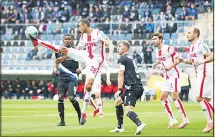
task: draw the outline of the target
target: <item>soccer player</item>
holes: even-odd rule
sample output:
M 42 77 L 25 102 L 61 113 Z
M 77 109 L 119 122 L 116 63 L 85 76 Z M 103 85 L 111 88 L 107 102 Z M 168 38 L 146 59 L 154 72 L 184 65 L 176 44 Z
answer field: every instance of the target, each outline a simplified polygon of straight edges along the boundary
M 162 104 L 166 111 L 170 120 L 168 128 L 171 128 L 177 124 L 178 122 L 175 118 L 173 114 L 172 109 L 168 100 L 168 95 L 170 91 L 171 93 L 172 99 L 179 112 L 181 113 L 182 119 L 183 120 L 181 124 L 177 127 L 179 128 L 183 128 L 189 124 L 190 122 L 186 114 L 183 104 L 179 98 L 178 99 L 178 95 L 181 90 L 180 78 L 180 74 L 179 69 L 177 65 L 179 64 L 179 57 L 177 53 L 173 47 L 166 45 L 163 42 L 163 38 L 162 34 L 158 33 L 154 33 L 153 35 L 152 33 L 152 39 L 153 45 L 157 47 L 158 48 L 156 51 L 156 56 L 157 60 L 153 66 L 154 67 L 159 64 L 163 64 L 162 65 L 165 69 L 165 79 L 163 84 L 161 88 L 161 97 L 160 97 Z
M 75 88 L 77 85 L 77 72 L 79 72 L 79 65 L 77 61 L 71 60 L 70 60 L 68 56 L 61 53 L 55 53 L 56 59 L 56 72 L 59 72 L 59 80 L 57 88 L 58 88 L 58 109 L 61 122 L 56 126 L 65 126 L 64 115 L 64 95 L 65 97 L 67 90 L 68 92 L 68 97 L 73 106 L 76 111 L 78 115 L 78 119 L 80 122 L 81 112 L 80 107 L 78 102 L 75 98 Z M 73 43 L 72 36 L 69 34 L 65 34 L 63 38 L 63 46 L 69 48 L 73 47 Z
M 114 129 L 109 132 L 124 132 L 123 123 L 123 117 L 124 113 L 122 105 L 123 102 L 126 110 L 125 115 L 126 115 L 136 124 L 137 128 L 135 134 L 135 135 L 139 135 L 140 134 L 142 129 L 146 126 L 146 124 L 141 122 L 137 115 L 133 110 L 135 106 L 137 100 L 142 96 L 143 92 L 143 87 L 141 81 L 141 80 L 137 71 L 137 67 L 135 62 L 132 58 L 132 57 L 128 55 L 128 52 L 130 47 L 130 43 L 127 41 L 120 41 L 118 44 L 118 55 L 119 53 L 120 57 L 118 60 L 119 68 L 120 68 L 118 76 L 118 90 L 114 95 L 116 99 L 115 101 L 116 113 L 118 124 L 118 126 Z M 122 88 L 125 87 L 126 89 L 124 93 L 122 93 Z
M 201 31 L 197 28 L 193 28 L 188 32 L 187 37 L 189 42 L 191 42 L 189 59 L 188 57 L 188 59 L 179 58 L 180 62 L 184 62 L 184 63 L 193 65 L 195 69 L 196 73 L 196 88 L 197 94 L 196 98 L 197 102 L 199 102 L 202 109 L 207 120 L 207 125 L 203 130 L 204 133 L 209 132 L 213 129 L 214 125 L 212 115 L 214 115 L 210 112 L 214 112 L 214 108 L 213 108 L 211 100 L 213 89 L 213 72 L 211 68 L 208 63 L 212 62 L 213 60 L 213 55 L 212 53 L 206 44 L 199 40 L 200 32 Z
M 80 122 L 83 125 L 86 121 L 86 111 L 90 101 L 91 95 L 91 91 L 94 80 L 102 65 L 105 57 L 104 52 L 105 54 L 105 43 L 109 48 L 109 52 L 108 57 L 110 61 L 111 62 L 112 62 L 113 56 L 113 51 L 114 47 L 112 43 L 103 32 L 97 29 L 93 29 L 90 27 L 90 23 L 88 19 L 83 19 L 79 21 L 78 30 L 82 33 L 77 49 L 81 49 L 85 47 L 87 51 L 81 50 L 79 50 L 72 48 L 61 47 L 59 48 L 55 46 L 40 40 L 37 38 L 35 38 L 29 34 L 27 34 L 27 38 L 28 36 L 32 41 L 33 45 L 36 46 L 41 45 L 52 50 L 56 52 L 60 52 L 67 55 L 73 59 L 77 61 L 80 61 L 86 63 L 87 70 L 86 75 L 86 82 L 85 87 L 86 93 L 84 97 L 83 107 L 81 113 L 82 111 Z

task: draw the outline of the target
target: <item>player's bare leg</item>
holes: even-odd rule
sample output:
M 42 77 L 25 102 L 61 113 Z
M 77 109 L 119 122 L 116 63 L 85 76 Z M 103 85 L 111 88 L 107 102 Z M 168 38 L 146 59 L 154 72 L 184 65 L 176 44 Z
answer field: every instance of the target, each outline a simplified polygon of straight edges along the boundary
M 209 132 L 212 130 L 213 130 L 214 126 L 213 119 L 212 118 L 212 114 L 210 108 L 210 106 L 207 100 L 202 97 L 198 97 L 196 98 L 197 102 L 199 102 L 202 109 L 207 120 L 207 124 L 205 128 L 203 130 L 204 133 Z
M 91 95 L 91 91 L 94 80 L 93 78 L 87 78 L 86 82 L 85 87 L 86 92 L 84 98 L 82 111 L 80 112 L 82 112 L 80 122 L 80 124 L 83 124 L 81 125 L 85 124 L 86 120 L 86 111 L 88 106 L 89 106 Z
M 172 100 L 173 100 L 176 107 L 181 114 L 183 122 L 182 120 L 182 123 L 177 127 L 180 129 L 186 127 L 190 122 L 186 114 L 183 104 L 179 98 L 178 97 L 178 92 L 176 91 L 174 92 L 172 92 Z
M 164 92 L 161 92 L 161 97 L 160 98 L 163 106 L 168 115 L 170 121 L 168 127 L 168 128 L 172 128 L 173 127 L 177 124 L 178 124 L 178 122 L 174 117 L 171 106 L 168 99 L 168 93 L 170 92 L 166 91 L 162 91 Z
M 86 51 L 74 49 L 75 48 L 60 47 L 55 45 L 49 44 L 51 43 L 46 42 L 34 37 L 29 34 L 29 37 L 32 42 L 32 43 L 35 47 L 40 46 L 42 46 L 51 50 L 57 53 L 59 53 L 59 52 L 64 54 L 68 56 L 72 59 L 76 61 L 78 61 L 83 62 L 87 64 L 91 64 L 91 61 L 89 60 L 87 55 L 89 54 Z

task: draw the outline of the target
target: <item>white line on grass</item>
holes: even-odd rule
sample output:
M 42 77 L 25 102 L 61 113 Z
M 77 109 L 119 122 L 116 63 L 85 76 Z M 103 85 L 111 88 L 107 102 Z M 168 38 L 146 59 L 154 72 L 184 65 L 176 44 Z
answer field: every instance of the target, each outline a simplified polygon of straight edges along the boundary
M 42 115 L 17 115 L 11 116 L 13 115 L 9 116 L 11 115 L 7 116 L 2 116 L 3 118 L 12 117 L 34 117 L 49 116 L 58 116 L 58 114 L 46 114 Z M 167 113 L 165 112 L 142 112 L 140 113 L 136 113 L 139 114 L 144 114 L 159 113 Z M 117 114 L 115 113 L 104 113 L 105 116 L 114 116 Z M 192 112 L 187 112 L 190 113 L 199 113 L 203 111 L 190 111 Z M 75 116 L 78 114 L 66 114 L 64 115 L 71 116 L 69 115 L 74 116 Z M 88 113 L 89 117 L 91 113 Z

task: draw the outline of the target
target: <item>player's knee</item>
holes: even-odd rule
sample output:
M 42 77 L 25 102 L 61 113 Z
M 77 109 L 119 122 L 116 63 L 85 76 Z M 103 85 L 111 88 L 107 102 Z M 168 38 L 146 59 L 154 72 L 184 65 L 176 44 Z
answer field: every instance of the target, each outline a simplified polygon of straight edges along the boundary
M 172 100 L 175 101 L 178 97 L 178 92 L 176 91 L 172 93 Z
M 74 100 L 74 97 L 73 96 L 69 96 L 69 100 L 72 101 Z
M 196 97 L 196 101 L 199 102 L 203 101 L 205 99 L 202 97 Z
M 121 98 L 117 98 L 115 101 L 115 106 L 119 106 L 123 103 L 122 102 Z
M 59 94 L 58 96 L 58 100 L 63 100 L 64 99 L 64 95 L 63 94 Z
M 89 92 L 92 90 L 92 84 L 94 83 L 88 82 L 85 88 L 86 91 Z
M 162 101 L 167 99 L 167 96 L 165 95 L 161 95 L 160 100 Z

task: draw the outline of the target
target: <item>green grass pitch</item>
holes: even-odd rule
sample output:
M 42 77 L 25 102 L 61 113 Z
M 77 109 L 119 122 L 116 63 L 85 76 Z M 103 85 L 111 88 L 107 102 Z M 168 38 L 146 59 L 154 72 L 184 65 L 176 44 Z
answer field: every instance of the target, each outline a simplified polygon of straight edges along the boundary
M 2 100 L 2 136 L 130 136 L 134 134 L 136 130 L 136 126 L 128 117 L 124 116 L 124 123 L 125 133 L 110 133 L 109 131 L 113 129 L 116 125 L 116 119 L 115 112 L 114 101 L 104 101 L 104 118 L 92 117 L 92 112 L 93 110 L 91 106 L 89 106 L 87 116 L 87 121 L 84 126 L 79 126 L 77 117 L 76 113 L 73 108 L 72 104 L 67 100 L 65 100 L 65 117 L 66 127 L 58 127 L 56 126 L 59 122 L 57 107 L 57 101 L 51 100 L 39 100 L 35 101 L 29 100 Z M 141 120 L 147 124 L 147 127 L 142 131 L 141 135 L 144 136 L 213 136 L 213 132 L 207 133 L 202 133 L 202 131 L 206 125 L 206 120 L 202 111 L 198 103 L 184 103 L 187 114 L 191 122 L 186 128 L 182 129 L 172 128 L 174 129 L 166 129 L 169 121 L 167 115 L 164 110 L 160 102 L 138 102 L 135 109 L 138 114 Z M 181 120 L 180 113 L 176 110 L 175 105 L 171 102 L 173 110 L 175 116 L 180 124 Z M 82 106 L 82 101 L 80 101 L 80 106 Z

